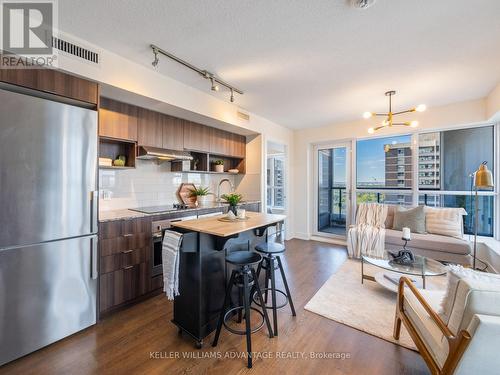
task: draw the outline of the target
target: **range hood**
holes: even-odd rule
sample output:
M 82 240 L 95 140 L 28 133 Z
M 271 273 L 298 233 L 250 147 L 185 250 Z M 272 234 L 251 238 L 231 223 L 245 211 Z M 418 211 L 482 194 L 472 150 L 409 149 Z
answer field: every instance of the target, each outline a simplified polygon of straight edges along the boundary
M 138 154 L 137 158 L 145 160 L 153 160 L 155 159 L 168 161 L 173 160 L 194 160 L 190 153 L 182 151 L 171 150 L 167 149 L 145 146 L 139 146 Z

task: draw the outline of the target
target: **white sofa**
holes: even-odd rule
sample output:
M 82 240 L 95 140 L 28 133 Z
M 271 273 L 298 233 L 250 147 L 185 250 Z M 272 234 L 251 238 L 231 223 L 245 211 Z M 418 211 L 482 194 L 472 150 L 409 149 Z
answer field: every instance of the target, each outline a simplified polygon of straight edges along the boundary
M 427 234 L 412 233 L 412 238 L 407 247 L 416 254 L 428 257 L 435 260 L 466 265 L 472 265 L 472 260 L 471 253 L 472 247 L 471 243 L 466 240 L 448 236 L 426 233 Z M 392 205 L 388 205 L 388 212 L 385 224 L 385 246 L 388 251 L 401 250 L 403 244 L 401 231 L 393 229 L 394 212 L 398 206 Z

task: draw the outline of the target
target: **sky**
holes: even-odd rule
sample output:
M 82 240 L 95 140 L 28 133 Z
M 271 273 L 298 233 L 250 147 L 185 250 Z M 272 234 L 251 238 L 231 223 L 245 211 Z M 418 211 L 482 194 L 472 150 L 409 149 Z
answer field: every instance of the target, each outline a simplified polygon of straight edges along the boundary
M 384 145 L 387 144 L 408 143 L 412 140 L 410 135 L 404 136 L 388 137 L 363 140 L 357 141 L 356 147 L 357 159 L 357 182 L 368 182 L 372 183 L 377 182 L 381 184 L 385 182 L 385 158 Z

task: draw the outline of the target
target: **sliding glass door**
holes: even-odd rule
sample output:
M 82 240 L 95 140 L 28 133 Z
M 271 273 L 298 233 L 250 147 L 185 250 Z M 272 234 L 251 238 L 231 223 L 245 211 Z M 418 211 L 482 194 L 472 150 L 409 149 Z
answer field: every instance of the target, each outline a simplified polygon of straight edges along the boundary
M 341 143 L 325 146 L 315 146 L 316 184 L 316 208 L 315 233 L 319 235 L 324 235 L 334 237 L 345 237 L 347 228 L 349 224 L 350 212 L 350 193 L 351 189 L 350 184 L 350 156 L 351 152 L 350 143 Z

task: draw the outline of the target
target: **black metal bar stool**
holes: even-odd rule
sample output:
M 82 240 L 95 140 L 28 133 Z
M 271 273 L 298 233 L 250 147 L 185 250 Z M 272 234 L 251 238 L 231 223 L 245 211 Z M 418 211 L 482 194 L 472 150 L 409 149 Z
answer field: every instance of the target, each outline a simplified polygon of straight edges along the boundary
M 283 244 L 274 242 L 266 242 L 257 245 L 254 249 L 258 252 L 264 254 L 263 260 L 258 266 L 256 274 L 258 279 L 263 268 L 265 271 L 265 288 L 261 290 L 265 292 L 264 302 L 267 309 L 272 309 L 273 314 L 274 336 L 278 335 L 277 313 L 277 309 L 284 307 L 289 303 L 293 317 L 296 313 L 287 281 L 281 261 L 280 256 L 276 255 L 285 252 L 286 248 Z M 276 284 L 275 271 L 279 268 L 285 289 L 285 292 L 276 288 Z M 277 307 L 276 296 L 277 293 L 282 294 L 285 298 L 285 302 Z M 267 305 L 269 290 L 271 293 L 271 306 Z M 253 294 L 253 300 L 257 305 L 261 306 L 260 302 L 255 300 L 255 294 Z M 269 287 L 269 282 L 271 283 L 271 287 Z
M 265 306 L 260 287 L 257 280 L 257 276 L 253 266 L 260 264 L 262 260 L 262 256 L 258 253 L 245 251 L 236 251 L 226 256 L 226 262 L 238 267 L 232 271 L 229 282 L 226 288 L 225 297 L 217 326 L 216 332 L 212 346 L 214 347 L 217 345 L 222 326 L 232 333 L 240 335 L 246 335 L 248 360 L 247 365 L 248 369 L 252 367 L 252 359 L 251 334 L 257 332 L 266 323 L 270 338 L 274 337 L 266 308 L 261 307 L 262 311 L 251 306 L 251 291 L 255 287 L 257 297 L 260 302 L 260 306 Z M 234 329 L 228 326 L 227 320 L 234 315 L 232 314 L 238 311 L 238 319 L 241 323 L 241 311 L 244 310 L 244 316 L 246 329 L 243 331 Z M 232 286 L 237 286 L 239 289 L 239 296 L 243 295 L 242 304 L 228 309 L 231 298 Z M 250 310 L 257 312 L 262 318 L 262 322 L 255 328 L 251 328 Z

